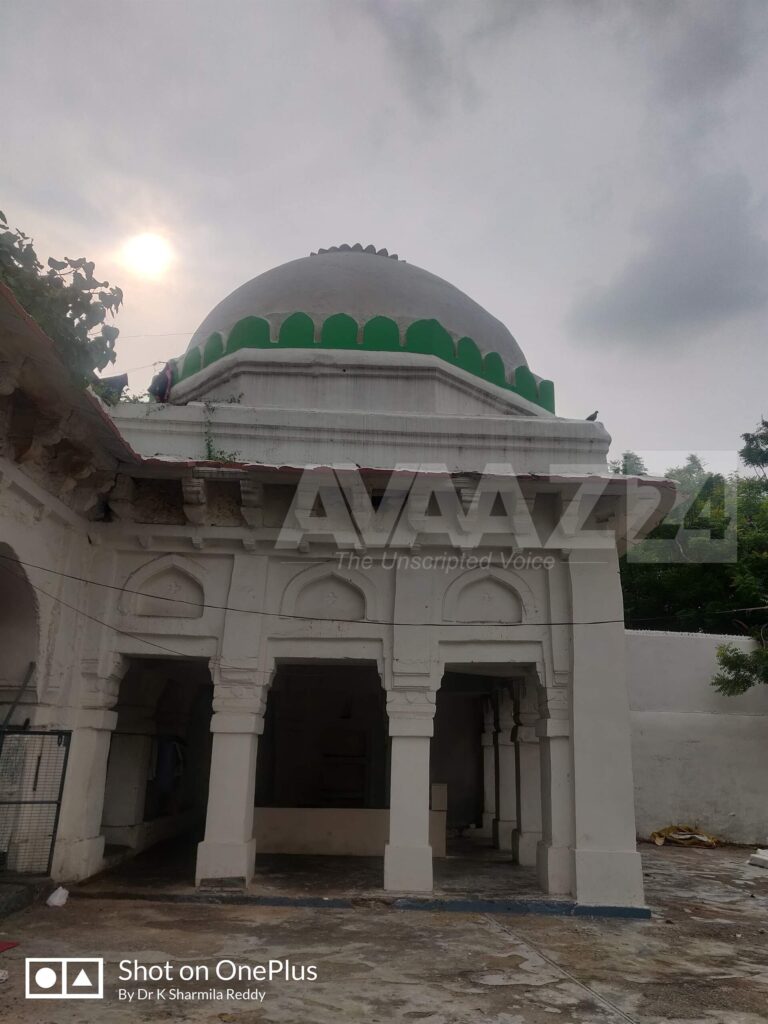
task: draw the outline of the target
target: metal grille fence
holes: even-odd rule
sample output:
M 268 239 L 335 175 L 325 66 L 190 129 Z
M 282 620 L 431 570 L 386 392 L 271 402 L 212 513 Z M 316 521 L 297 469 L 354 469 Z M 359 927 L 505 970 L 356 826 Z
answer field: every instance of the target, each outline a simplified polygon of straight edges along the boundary
M 0 729 L 0 871 L 18 874 L 50 874 L 71 737 L 70 731 L 45 731 Z

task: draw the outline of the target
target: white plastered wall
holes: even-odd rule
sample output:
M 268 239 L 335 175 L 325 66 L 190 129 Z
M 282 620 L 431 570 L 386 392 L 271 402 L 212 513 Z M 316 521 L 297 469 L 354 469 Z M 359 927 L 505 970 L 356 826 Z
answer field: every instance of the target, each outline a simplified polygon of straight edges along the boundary
M 757 688 L 739 697 L 721 697 L 709 683 L 717 670 L 716 647 L 728 641 L 748 650 L 752 642 L 743 638 L 702 634 L 626 631 L 629 699 L 631 709 L 637 833 L 645 839 L 656 829 L 678 823 L 694 825 L 735 843 L 763 843 L 768 832 L 768 803 L 763 765 L 768 747 L 768 687 Z

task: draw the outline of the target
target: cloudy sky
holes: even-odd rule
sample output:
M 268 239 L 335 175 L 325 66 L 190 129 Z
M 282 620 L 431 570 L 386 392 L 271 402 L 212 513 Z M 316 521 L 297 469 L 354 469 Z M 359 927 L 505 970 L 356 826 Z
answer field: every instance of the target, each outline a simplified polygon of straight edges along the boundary
M 667 451 L 734 452 L 741 434 L 768 413 L 766 336 L 768 301 L 768 7 L 763 0 L 221 0 L 66 0 L 5 0 L 0 11 L 0 32 L 6 43 L 0 73 L 3 112 L 0 209 L 34 238 L 41 256 L 88 256 L 125 294 L 117 370 L 129 370 L 134 391 L 146 387 L 153 363 L 180 353 L 208 310 L 235 286 L 277 264 L 344 241 L 383 246 L 457 284 L 509 326 L 537 373 L 555 379 L 560 414 L 581 417 L 598 408 L 617 448 L 645 450 L 656 471 L 671 463 Z M 147 230 L 166 236 L 176 258 L 163 278 L 148 281 L 120 264 L 124 240 Z M 710 464 L 720 469 L 729 457 L 709 454 Z

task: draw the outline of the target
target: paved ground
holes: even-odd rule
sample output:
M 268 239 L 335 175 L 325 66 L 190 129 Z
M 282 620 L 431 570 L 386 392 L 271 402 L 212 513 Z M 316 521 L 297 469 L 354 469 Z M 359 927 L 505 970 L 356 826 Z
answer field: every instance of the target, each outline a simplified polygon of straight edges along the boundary
M 9 917 L 0 926 L 0 939 L 16 939 L 21 945 L 0 955 L 0 966 L 10 973 L 0 987 L 0 1020 L 21 1024 L 73 1024 L 180 1021 L 244 1024 L 385 1024 L 479 1024 L 581 1024 L 587 1022 L 654 1024 L 756 1024 L 768 1021 L 768 871 L 746 866 L 747 850 L 729 850 L 644 849 L 647 891 L 655 915 L 649 922 L 406 911 L 380 907 L 345 910 L 217 906 L 73 898 L 61 911 L 38 906 Z M 145 965 L 170 963 L 175 972 L 183 964 L 215 974 L 217 961 L 225 959 L 253 967 L 272 958 L 317 968 L 317 981 L 155 983 L 143 987 L 190 992 L 231 989 L 266 992 L 263 1002 L 176 1000 L 126 1003 L 117 1000 L 118 961 L 133 958 Z M 103 956 L 106 961 L 105 1001 L 25 1002 L 23 995 L 24 956 Z M 125 982 L 123 987 L 135 993 L 137 985 Z

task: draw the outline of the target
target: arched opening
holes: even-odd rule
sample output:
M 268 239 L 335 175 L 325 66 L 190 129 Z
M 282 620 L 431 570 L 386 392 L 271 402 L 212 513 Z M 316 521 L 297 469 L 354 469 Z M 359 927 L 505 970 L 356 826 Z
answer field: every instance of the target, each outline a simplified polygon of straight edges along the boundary
M 0 543 L 0 650 L 2 654 L 2 664 L 0 668 L 0 706 L 12 704 L 18 693 L 19 685 L 24 682 L 31 663 L 37 660 L 38 640 L 39 633 L 37 603 L 34 591 L 23 568 L 11 547 L 5 543 Z M 29 699 L 28 689 L 23 697 Z M 0 718 L 1 723 L 6 715 L 2 714 Z

